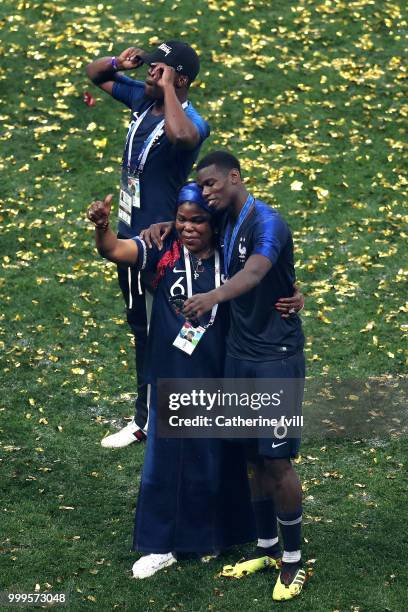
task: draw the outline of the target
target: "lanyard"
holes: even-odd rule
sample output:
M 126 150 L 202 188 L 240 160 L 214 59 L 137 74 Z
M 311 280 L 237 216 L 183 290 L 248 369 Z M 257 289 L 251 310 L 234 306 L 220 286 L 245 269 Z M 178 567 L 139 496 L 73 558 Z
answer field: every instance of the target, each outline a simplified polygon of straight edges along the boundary
M 188 298 L 192 297 L 192 279 L 190 259 L 189 253 L 185 246 L 183 246 L 183 251 L 186 271 L 187 293 Z M 215 288 L 219 288 L 221 283 L 220 264 L 220 258 L 218 250 L 215 250 L 214 257 L 215 255 Z M 211 316 L 208 324 L 202 327 L 208 328 L 213 325 L 216 315 L 218 307 L 218 304 L 215 304 L 211 311 Z
M 144 141 L 135 166 L 134 173 L 140 175 L 142 172 L 151 148 L 154 142 L 161 137 L 164 132 L 165 119 L 159 122 L 153 130 Z M 128 154 L 127 165 L 130 169 L 132 154 L 133 142 L 136 132 L 147 114 L 153 106 L 153 103 L 140 115 L 131 127 L 129 131 L 127 140 L 128 142 Z M 186 101 L 181 105 L 184 110 L 188 105 L 188 101 Z
M 251 207 L 255 200 L 252 195 L 248 195 L 248 197 L 243 207 L 240 212 L 238 219 L 232 232 L 231 222 L 228 222 L 224 238 L 224 266 L 225 276 L 228 277 L 228 271 L 231 260 L 235 242 L 238 233 L 243 223 L 246 218 Z

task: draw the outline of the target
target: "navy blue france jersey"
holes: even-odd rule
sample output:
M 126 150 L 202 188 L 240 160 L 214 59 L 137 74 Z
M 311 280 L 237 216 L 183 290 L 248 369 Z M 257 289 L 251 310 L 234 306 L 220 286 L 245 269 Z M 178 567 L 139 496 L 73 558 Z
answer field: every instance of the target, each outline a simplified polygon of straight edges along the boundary
M 191 356 L 172 345 L 185 321 L 184 315 L 177 313 L 170 300 L 178 296 L 187 296 L 186 273 L 183 250 L 175 234 L 167 239 L 162 250 L 158 250 L 154 245 L 150 250 L 140 238 L 134 238 L 139 250 L 138 260 L 135 266 L 151 275 L 155 286 L 146 358 L 146 373 L 149 383 L 156 383 L 158 378 L 222 377 L 225 357 L 225 336 L 228 324 L 228 305 L 219 305 L 213 326 L 207 329 Z M 196 279 L 192 278 L 192 294 L 207 292 L 215 288 L 214 256 L 202 260 L 203 270 Z M 210 318 L 209 312 L 200 321 L 201 326 L 207 324 Z
M 304 339 L 300 317 L 293 315 L 284 320 L 274 306 L 279 298 L 293 296 L 293 285 L 295 281 L 293 242 L 291 233 L 287 224 L 277 211 L 259 200 L 255 200 L 254 205 L 244 221 L 236 237 L 228 271 L 229 278 L 241 270 L 251 255 L 263 255 L 271 261 L 272 268 L 255 288 L 243 295 L 230 301 L 230 325 L 227 340 L 227 354 L 238 359 L 261 361 L 281 359 L 303 350 Z M 221 234 L 222 243 L 228 220 L 225 216 Z
M 197 147 L 191 150 L 184 149 L 171 143 L 164 133 L 152 147 L 140 178 L 140 188 L 141 208 L 133 210 L 131 228 L 120 220 L 118 226 L 118 233 L 125 238 L 130 238 L 137 234 L 143 229 L 156 222 L 173 219 L 175 214 L 177 193 L 186 180 L 198 155 L 202 143 L 208 136 L 210 132 L 208 124 L 189 103 L 185 110 L 186 114 L 196 127 L 200 136 L 200 141 Z M 122 75 L 118 74 L 112 90 L 112 96 L 123 103 L 131 109 L 131 122 L 130 127 L 137 117 L 153 104 L 153 100 L 144 95 L 144 83 Z M 137 162 L 139 154 L 146 139 L 157 125 L 165 117 L 153 115 L 149 111 L 137 130 L 133 140 L 130 169 L 133 169 Z M 122 179 L 127 183 L 126 177 L 128 158 L 128 140 L 123 155 Z

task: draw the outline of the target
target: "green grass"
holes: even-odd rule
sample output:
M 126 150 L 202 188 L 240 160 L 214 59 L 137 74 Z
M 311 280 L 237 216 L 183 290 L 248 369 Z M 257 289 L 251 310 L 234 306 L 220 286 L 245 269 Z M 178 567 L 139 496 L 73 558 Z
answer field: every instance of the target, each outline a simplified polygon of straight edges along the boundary
M 5 0 L 1 7 L 0 118 L 5 127 L 0 136 L 2 258 L 0 344 L 2 351 L 1 442 L 3 494 L 1 508 L 1 589 L 32 592 L 37 583 L 45 590 L 70 593 L 69 609 L 222 611 L 270 609 L 273 575 L 268 573 L 233 583 L 216 577 L 221 561 L 205 566 L 185 562 L 145 582 L 130 580 L 132 526 L 143 448 L 103 453 L 98 442 L 107 430 L 119 426 L 121 417 L 130 413 L 134 394 L 133 352 L 113 269 L 94 254 L 92 232 L 83 214 L 92 198 L 116 191 L 128 112 L 87 84 L 83 66 L 97 55 L 112 55 L 132 43 L 147 46 L 156 39 L 182 37 L 194 42 L 202 57 L 200 79 L 190 92 L 193 103 L 210 122 L 213 131 L 202 152 L 225 146 L 241 159 L 251 191 L 280 209 L 294 230 L 298 276 L 308 299 L 304 315 L 309 373 L 312 377 L 333 378 L 401 377 L 406 369 L 406 272 L 403 268 L 407 236 L 404 212 L 408 184 L 403 164 L 403 130 L 408 110 L 404 97 L 403 44 L 407 21 L 402 2 L 242 1 L 153 2 L 83 3 L 67 0 L 51 2 Z M 407 441 L 400 439 L 307 443 L 298 467 L 305 489 L 305 559 L 315 559 L 313 578 L 305 594 L 286 608 L 307 611 L 403 611 L 406 607 L 406 513 L 404 505 Z M 95 107 L 87 107 L 81 99 L 87 88 L 98 98 Z M 228 554 L 225 562 L 234 560 L 242 551 Z

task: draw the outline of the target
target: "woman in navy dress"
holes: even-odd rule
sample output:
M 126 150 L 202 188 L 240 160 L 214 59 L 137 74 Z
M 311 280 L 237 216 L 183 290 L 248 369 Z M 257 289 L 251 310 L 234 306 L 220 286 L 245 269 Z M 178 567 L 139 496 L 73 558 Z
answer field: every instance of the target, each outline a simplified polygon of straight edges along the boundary
M 151 385 L 151 395 L 149 415 L 149 433 L 135 519 L 134 549 L 147 553 L 133 565 L 133 575 L 138 578 L 150 576 L 160 569 L 175 563 L 179 553 L 213 554 L 228 547 L 255 539 L 255 529 L 244 456 L 240 445 L 217 439 L 170 439 L 157 436 L 157 379 L 162 378 L 220 378 L 223 374 L 225 339 L 228 322 L 228 311 L 226 305 L 220 305 L 215 313 L 209 314 L 198 323 L 207 328 L 191 355 L 172 345 L 186 321 L 180 310 L 180 303 L 192 294 L 206 292 L 215 288 L 217 282 L 221 282 L 222 261 L 215 245 L 212 215 L 196 183 L 189 183 L 180 191 L 174 233 L 167 238 L 162 251 L 153 246 L 150 250 L 139 237 L 129 240 L 119 240 L 109 228 L 110 195 L 102 202 L 94 202 L 87 216 L 96 224 L 96 244 L 100 253 L 112 262 L 132 264 L 149 276 L 155 289 L 149 333 L 146 369 Z

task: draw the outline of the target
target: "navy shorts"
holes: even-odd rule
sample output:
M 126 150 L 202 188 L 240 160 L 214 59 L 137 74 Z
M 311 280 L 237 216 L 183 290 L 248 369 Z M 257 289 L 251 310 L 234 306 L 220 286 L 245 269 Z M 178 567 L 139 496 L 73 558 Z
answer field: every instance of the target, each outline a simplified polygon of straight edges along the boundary
M 226 355 L 224 378 L 258 378 L 294 379 L 300 381 L 293 393 L 294 403 L 293 412 L 300 415 L 303 398 L 305 373 L 305 361 L 303 351 L 287 358 L 261 362 L 239 359 Z M 271 437 L 265 438 L 243 439 L 248 451 L 248 456 L 265 456 L 271 458 L 293 458 L 297 456 L 300 448 L 300 437 L 291 438 Z

